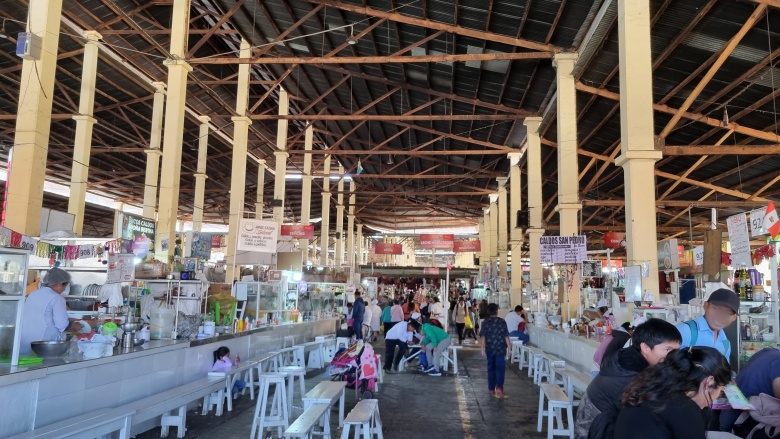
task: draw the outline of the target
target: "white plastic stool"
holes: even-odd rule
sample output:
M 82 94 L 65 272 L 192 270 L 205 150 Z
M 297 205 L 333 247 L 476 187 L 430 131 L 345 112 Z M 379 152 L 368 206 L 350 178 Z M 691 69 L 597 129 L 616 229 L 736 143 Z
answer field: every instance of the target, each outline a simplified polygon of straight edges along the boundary
M 215 416 L 221 416 L 223 412 L 224 403 L 227 398 L 232 398 L 232 394 L 224 390 L 226 389 L 222 389 L 218 391 L 205 396 L 203 400 L 203 404 L 202 415 L 207 415 L 212 407 L 216 406 Z
M 521 355 L 521 349 L 524 343 L 520 340 L 513 340 L 511 343 L 511 351 L 510 364 L 517 362 L 521 362 L 522 358 Z
M 342 348 L 348 348 L 350 339 L 347 337 L 337 337 L 335 350 L 337 351 Z
M 530 366 L 531 360 L 530 362 L 531 353 L 524 344 L 520 346 L 520 355 L 519 368 L 521 371 L 524 367 L 528 367 L 530 370 Z
M 288 366 L 279 368 L 279 372 L 287 374 L 288 381 L 287 386 L 288 398 L 287 402 L 288 406 L 288 413 L 292 413 L 293 402 L 294 386 L 295 379 L 297 378 L 300 386 L 301 398 L 306 394 L 305 387 L 305 377 L 306 371 L 305 367 L 295 366 Z
M 326 366 L 332 361 L 334 357 L 337 350 L 337 341 L 334 337 L 333 339 L 325 339 L 323 345 L 323 359 Z
M 285 384 L 286 373 L 265 373 L 260 375 L 259 379 L 261 384 L 260 387 L 250 435 L 250 439 L 254 439 L 257 432 L 257 439 L 264 439 L 264 429 L 270 427 L 277 427 L 277 437 L 281 437 L 284 430 L 289 427 L 287 395 Z M 270 414 L 267 414 L 271 385 L 275 386 L 272 401 L 270 405 Z

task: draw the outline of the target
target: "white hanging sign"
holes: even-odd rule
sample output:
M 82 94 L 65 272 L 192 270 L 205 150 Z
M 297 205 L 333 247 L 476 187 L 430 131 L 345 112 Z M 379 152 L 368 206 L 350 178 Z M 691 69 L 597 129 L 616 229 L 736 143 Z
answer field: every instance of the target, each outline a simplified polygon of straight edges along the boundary
M 734 215 L 727 218 L 728 233 L 731 246 L 731 254 L 732 266 L 735 267 L 743 265 L 748 267 L 753 265 L 752 263 L 750 245 L 750 238 L 748 233 L 747 216 L 744 212 L 743 214 Z
M 237 250 L 267 253 L 276 253 L 278 225 L 275 221 L 268 221 L 253 219 L 241 219 L 239 225 L 239 231 L 237 239 Z
M 704 249 L 703 245 L 701 246 L 694 247 L 693 252 L 694 262 L 694 266 L 702 266 L 704 261 Z
M 763 224 L 764 222 L 764 217 L 766 212 L 766 208 L 760 208 L 748 212 L 749 216 L 749 220 L 751 236 L 754 237 L 762 235 L 767 235 L 768 233 L 765 229 Z
M 575 264 L 587 260 L 587 238 L 583 235 L 577 236 L 540 236 L 540 254 L 542 263 L 554 264 L 558 263 L 569 264 Z

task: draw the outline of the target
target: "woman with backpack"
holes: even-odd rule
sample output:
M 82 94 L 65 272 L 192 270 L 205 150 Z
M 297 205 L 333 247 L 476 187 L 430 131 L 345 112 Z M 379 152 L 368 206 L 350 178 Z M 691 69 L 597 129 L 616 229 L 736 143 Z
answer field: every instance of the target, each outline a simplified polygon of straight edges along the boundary
M 466 323 L 466 320 L 469 315 L 470 311 L 469 306 L 463 297 L 461 296 L 458 301 L 456 305 L 452 311 L 452 319 L 456 326 L 459 340 L 457 344 L 462 344 L 463 340 Z

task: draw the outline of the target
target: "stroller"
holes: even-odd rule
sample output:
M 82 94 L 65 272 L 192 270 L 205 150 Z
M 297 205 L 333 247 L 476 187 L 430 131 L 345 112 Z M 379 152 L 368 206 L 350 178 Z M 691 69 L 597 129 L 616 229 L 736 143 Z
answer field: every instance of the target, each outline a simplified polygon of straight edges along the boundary
M 348 348 L 342 348 L 336 353 L 326 372 L 326 377 L 331 376 L 331 381 L 347 381 L 347 388 L 353 389 L 364 399 L 371 399 L 375 390 L 378 377 L 378 359 L 371 345 L 359 341 Z

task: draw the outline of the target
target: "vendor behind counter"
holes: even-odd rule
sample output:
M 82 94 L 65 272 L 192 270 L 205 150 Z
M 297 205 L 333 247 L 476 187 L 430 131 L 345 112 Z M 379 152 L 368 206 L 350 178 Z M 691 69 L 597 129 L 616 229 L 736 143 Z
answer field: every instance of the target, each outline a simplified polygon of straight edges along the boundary
M 69 327 L 74 330 L 81 330 L 81 324 L 77 322 L 71 323 L 68 317 L 66 303 L 62 295 L 70 282 L 70 276 L 66 271 L 59 268 L 51 268 L 44 277 L 39 288 L 31 292 L 25 300 L 22 319 L 20 351 L 21 355 L 28 355 L 31 350 L 30 343 L 36 341 L 58 341 L 62 335 Z

